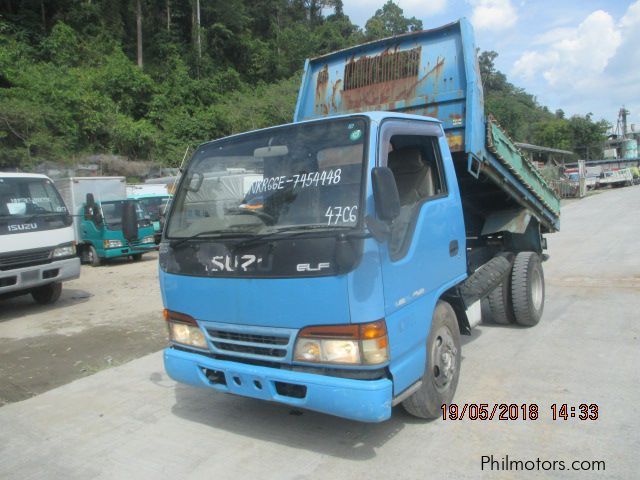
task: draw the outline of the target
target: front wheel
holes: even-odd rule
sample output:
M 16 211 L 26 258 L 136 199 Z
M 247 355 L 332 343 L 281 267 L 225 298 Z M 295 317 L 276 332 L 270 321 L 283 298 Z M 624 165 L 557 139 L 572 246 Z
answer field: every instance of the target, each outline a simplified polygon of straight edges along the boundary
M 45 305 L 54 303 L 60 298 L 62 289 L 62 282 L 56 282 L 54 283 L 48 284 L 40 287 L 34 288 L 31 292 L 32 297 L 38 304 Z
M 101 265 L 101 260 L 98 254 L 96 249 L 93 245 L 89 244 L 86 248 L 86 255 L 87 261 L 92 267 L 96 267 Z
M 448 302 L 438 301 L 434 312 L 430 331 L 427 341 L 427 361 L 421 387 L 401 404 L 410 415 L 426 419 L 434 419 L 440 416 L 442 405 L 450 403 L 453 399 L 459 378 L 461 358 L 460 332 L 455 312 Z
M 142 254 L 138 253 L 139 254 L 135 254 L 131 255 L 131 257 L 134 262 L 138 262 L 142 260 Z

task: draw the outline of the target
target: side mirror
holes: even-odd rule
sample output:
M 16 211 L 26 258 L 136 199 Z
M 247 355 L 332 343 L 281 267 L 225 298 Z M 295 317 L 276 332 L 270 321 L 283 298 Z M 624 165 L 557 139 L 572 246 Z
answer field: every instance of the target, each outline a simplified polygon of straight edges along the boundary
M 199 172 L 194 172 L 188 180 L 187 183 L 186 190 L 192 192 L 198 192 L 201 187 L 204 179 L 204 175 Z
M 382 220 L 386 222 L 391 222 L 400 214 L 400 200 L 396 182 L 392 171 L 387 167 L 375 167 L 372 171 L 372 186 L 375 205 L 377 216 Z
M 122 214 L 122 229 L 123 235 L 128 241 L 132 241 L 138 238 L 138 221 L 136 209 L 136 203 L 133 201 L 126 201 L 123 203 Z
M 372 237 L 379 243 L 383 243 L 391 239 L 391 229 L 389 224 L 371 216 L 367 215 L 365 218 L 365 223 Z

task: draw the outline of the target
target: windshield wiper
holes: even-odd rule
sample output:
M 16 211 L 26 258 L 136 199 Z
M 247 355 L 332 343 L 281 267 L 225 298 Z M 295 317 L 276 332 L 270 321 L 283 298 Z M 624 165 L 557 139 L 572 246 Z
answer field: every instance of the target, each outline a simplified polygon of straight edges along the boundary
M 206 231 L 202 231 L 190 236 L 173 240 L 168 243 L 173 249 L 191 240 L 202 237 L 213 238 L 236 238 L 239 236 L 247 236 L 252 235 L 241 231 L 231 230 L 210 230 Z
M 24 223 L 28 223 L 39 217 L 45 216 L 56 215 L 65 215 L 65 212 L 58 212 L 44 211 L 46 212 L 41 212 L 29 214 L 28 216 L 24 215 L 14 215 L 2 216 L 3 220 L 5 218 L 10 219 L 8 218 L 13 218 L 20 221 Z M 27 218 L 22 218 L 25 217 Z
M 241 248 L 255 244 L 272 237 L 276 237 L 280 234 L 286 233 L 290 234 L 283 238 L 287 238 L 304 234 L 310 231 L 316 231 L 328 234 L 339 235 L 345 230 L 351 230 L 355 227 L 341 226 L 313 225 L 303 225 L 301 226 L 291 226 L 279 228 L 262 234 L 256 235 L 236 243 L 233 247 L 233 249 Z

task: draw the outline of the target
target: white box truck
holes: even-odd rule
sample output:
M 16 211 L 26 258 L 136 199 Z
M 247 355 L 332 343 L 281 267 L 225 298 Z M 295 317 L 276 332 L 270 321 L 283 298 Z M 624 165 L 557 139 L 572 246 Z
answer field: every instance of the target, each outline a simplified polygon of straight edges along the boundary
M 0 297 L 14 296 L 24 294 L 31 294 L 34 300 L 41 304 L 48 304 L 57 301 L 61 293 L 63 281 L 79 278 L 80 273 L 80 261 L 76 254 L 75 234 L 71 217 L 62 199 L 53 182 L 47 176 L 36 174 L 12 173 L 0 173 Z

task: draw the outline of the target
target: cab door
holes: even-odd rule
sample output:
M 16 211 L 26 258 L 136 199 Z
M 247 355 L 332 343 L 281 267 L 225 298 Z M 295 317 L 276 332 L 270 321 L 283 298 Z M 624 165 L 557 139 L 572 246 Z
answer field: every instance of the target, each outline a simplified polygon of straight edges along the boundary
M 379 166 L 387 166 L 392 170 L 400 196 L 401 209 L 399 217 L 393 222 L 391 240 L 380 246 L 386 318 L 391 342 L 391 370 L 394 376 L 394 389 L 396 395 L 420 378 L 423 374 L 426 356 L 426 341 L 435 304 L 441 293 L 466 277 L 465 233 L 461 202 L 451 156 L 440 123 L 403 120 L 390 120 L 382 123 L 377 161 Z

